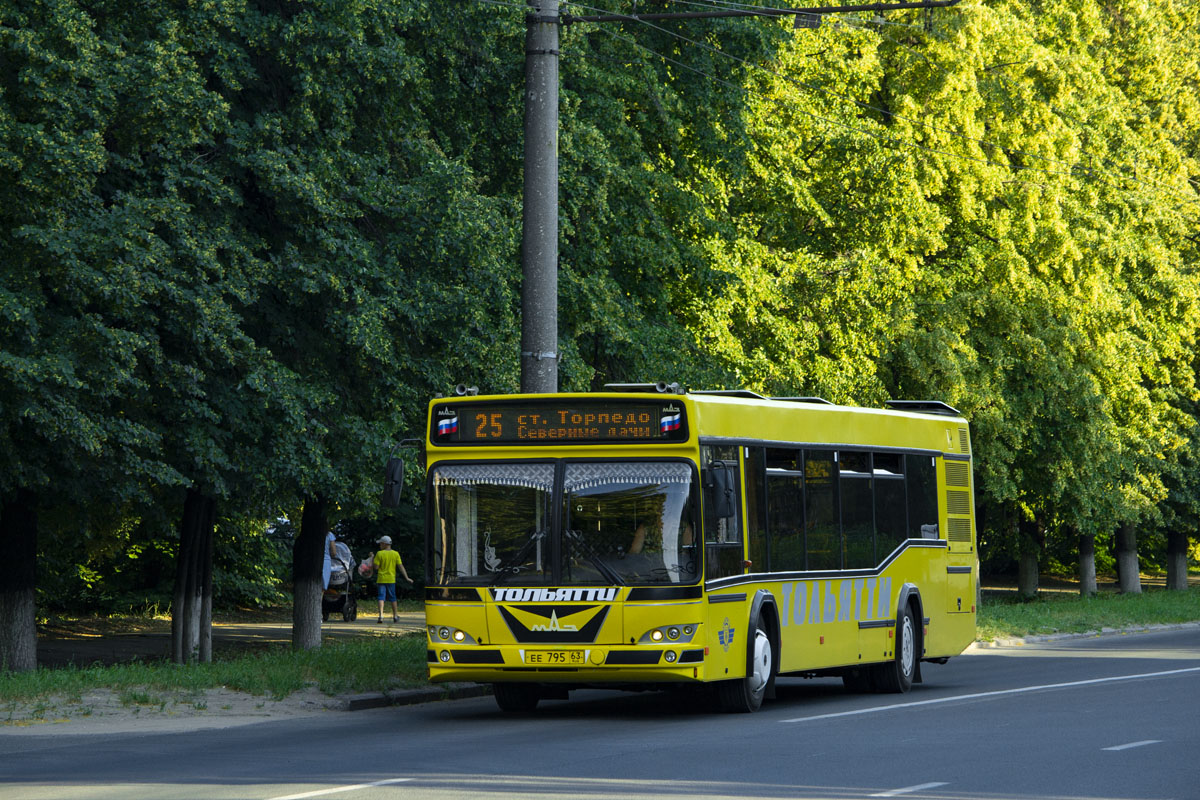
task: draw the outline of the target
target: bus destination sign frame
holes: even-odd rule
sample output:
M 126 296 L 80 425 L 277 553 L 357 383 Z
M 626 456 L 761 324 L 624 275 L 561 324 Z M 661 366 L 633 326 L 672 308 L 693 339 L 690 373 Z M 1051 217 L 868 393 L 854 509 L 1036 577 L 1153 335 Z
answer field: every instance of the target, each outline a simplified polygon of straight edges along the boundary
M 429 441 L 435 446 L 561 445 L 566 444 L 679 444 L 688 440 L 687 412 L 679 401 L 648 402 L 615 400 L 494 401 L 490 402 L 446 401 L 434 404 L 430 416 Z

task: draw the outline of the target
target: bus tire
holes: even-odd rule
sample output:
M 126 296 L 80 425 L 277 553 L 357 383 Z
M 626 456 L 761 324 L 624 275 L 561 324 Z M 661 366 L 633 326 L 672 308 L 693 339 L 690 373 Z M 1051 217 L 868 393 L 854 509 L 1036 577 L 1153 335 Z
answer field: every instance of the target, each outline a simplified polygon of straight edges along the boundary
M 758 710 L 761 706 L 768 687 L 772 681 L 774 668 L 774 656 L 770 637 L 757 619 L 754 626 L 754 635 L 747 645 L 749 649 L 747 661 L 748 665 L 746 677 L 722 682 L 717 685 L 718 696 L 720 705 L 723 710 L 734 713 L 750 713 Z
M 894 658 L 888 662 L 876 665 L 874 671 L 875 684 L 879 691 L 887 693 L 907 693 L 911 687 L 917 670 L 918 652 L 918 636 L 912 606 L 906 604 L 897 619 L 896 634 L 896 646 Z
M 493 683 L 493 693 L 498 706 L 504 712 L 525 712 L 534 710 L 540 699 L 540 691 L 538 685 L 521 683 Z

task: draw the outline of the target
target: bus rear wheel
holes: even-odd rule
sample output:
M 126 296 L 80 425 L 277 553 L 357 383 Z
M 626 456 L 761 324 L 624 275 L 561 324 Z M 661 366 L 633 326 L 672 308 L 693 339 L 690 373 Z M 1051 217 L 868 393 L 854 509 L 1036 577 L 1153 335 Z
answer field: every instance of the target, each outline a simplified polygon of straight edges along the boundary
M 757 711 L 761 706 L 768 686 L 773 676 L 774 659 L 771 641 L 761 624 L 756 622 L 752 640 L 747 644 L 750 649 L 747 674 L 745 678 L 721 682 L 717 686 L 719 704 L 723 710 L 736 713 L 747 713 Z
M 540 699 L 540 691 L 538 685 L 519 683 L 494 683 L 493 688 L 493 693 L 498 706 L 504 712 L 526 712 L 535 709 Z
M 891 661 L 874 666 L 874 683 L 879 691 L 887 693 L 905 693 L 911 688 L 916 671 L 918 646 L 915 618 L 911 607 L 907 604 L 897 621 L 896 634 L 896 649 L 894 657 Z

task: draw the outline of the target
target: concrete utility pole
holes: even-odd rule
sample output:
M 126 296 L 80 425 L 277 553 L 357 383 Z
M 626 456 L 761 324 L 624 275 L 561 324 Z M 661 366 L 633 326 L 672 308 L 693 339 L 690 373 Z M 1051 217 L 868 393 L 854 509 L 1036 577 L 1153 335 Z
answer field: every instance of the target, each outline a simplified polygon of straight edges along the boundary
M 525 72 L 524 183 L 522 254 L 523 279 L 522 290 L 521 390 L 525 393 L 554 393 L 558 388 L 557 296 L 558 226 L 558 175 L 557 152 L 558 113 L 559 0 L 530 0 L 527 24 Z

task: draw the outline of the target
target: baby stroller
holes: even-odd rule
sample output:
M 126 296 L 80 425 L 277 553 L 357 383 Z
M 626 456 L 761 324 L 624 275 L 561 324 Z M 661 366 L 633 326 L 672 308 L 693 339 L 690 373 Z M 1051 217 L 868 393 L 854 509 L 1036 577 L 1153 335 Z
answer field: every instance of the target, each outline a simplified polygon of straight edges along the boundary
M 357 601 L 353 588 L 353 580 L 355 561 L 348 546 L 339 540 L 334 543 L 336 556 L 330 560 L 332 565 L 329 584 L 322 597 L 322 620 L 327 622 L 331 613 L 341 613 L 344 621 L 349 622 L 356 620 L 357 614 Z

